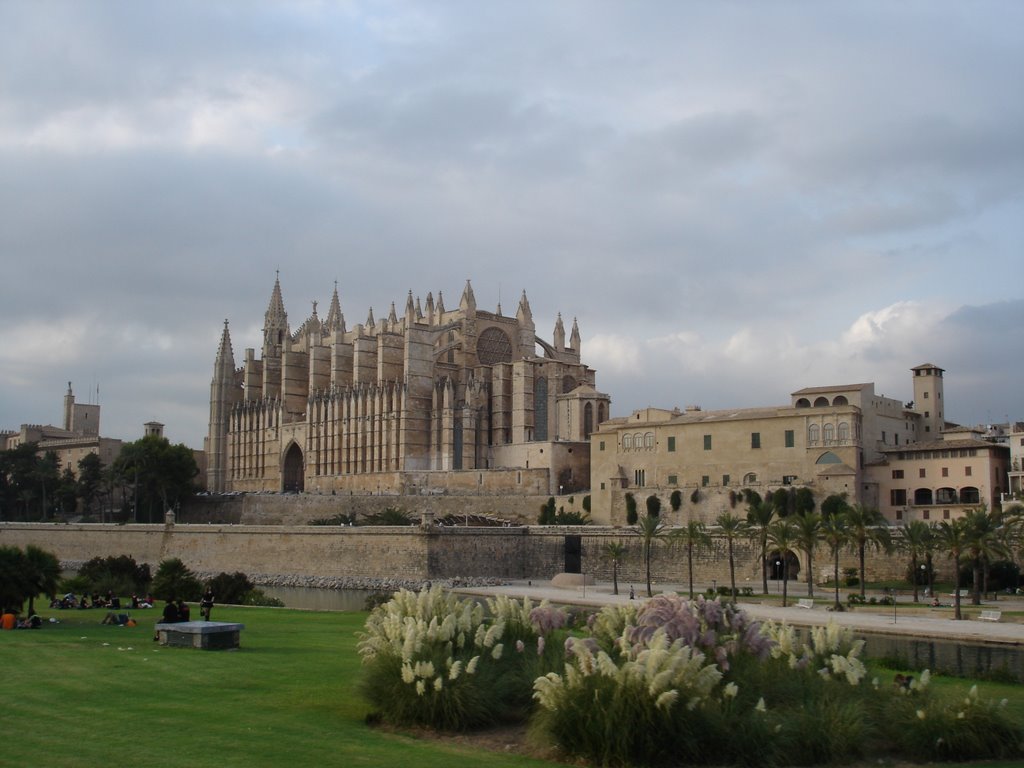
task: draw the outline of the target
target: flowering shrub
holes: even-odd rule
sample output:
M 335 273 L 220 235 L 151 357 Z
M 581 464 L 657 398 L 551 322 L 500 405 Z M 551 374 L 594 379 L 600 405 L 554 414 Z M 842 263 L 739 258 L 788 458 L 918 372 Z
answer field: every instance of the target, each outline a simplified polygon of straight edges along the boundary
M 825 627 L 816 627 L 810 630 L 808 642 L 801 641 L 795 629 L 784 623 L 777 625 L 768 621 L 764 626 L 764 632 L 773 642 L 771 657 L 784 659 L 789 667 L 795 670 L 814 669 L 824 678 L 834 677 L 844 679 L 851 685 L 857 685 L 868 672 L 860 658 L 865 641 L 855 639 L 851 630 L 831 622 Z
M 918 679 L 895 688 L 881 726 L 899 754 L 921 760 L 948 761 L 976 760 L 983 758 L 1006 758 L 1021 755 L 1023 733 L 1005 712 L 1006 701 L 982 700 L 975 685 L 962 697 L 935 697 L 929 688 L 929 675 L 927 669 Z
M 529 706 L 533 679 L 560 660 L 560 644 L 544 642 L 547 635 L 565 623 L 550 606 L 500 597 L 488 601 L 489 614 L 477 601 L 458 598 L 438 587 L 416 593 L 402 589 L 388 602 L 371 611 L 357 647 L 367 671 L 362 682 L 362 693 L 388 721 L 401 724 L 421 724 L 448 730 L 476 727 L 511 718 L 524 719 Z
M 708 700 L 717 687 L 722 674 L 715 664 L 707 662 L 702 652 L 687 645 L 682 639 L 670 640 L 666 632 L 658 631 L 619 664 L 593 642 L 569 638 L 570 657 L 561 676 L 553 672 L 534 681 L 534 696 L 540 706 L 537 716 L 538 722 L 567 751 L 603 764 L 642 760 L 659 760 L 670 756 L 692 758 L 699 750 L 694 711 Z

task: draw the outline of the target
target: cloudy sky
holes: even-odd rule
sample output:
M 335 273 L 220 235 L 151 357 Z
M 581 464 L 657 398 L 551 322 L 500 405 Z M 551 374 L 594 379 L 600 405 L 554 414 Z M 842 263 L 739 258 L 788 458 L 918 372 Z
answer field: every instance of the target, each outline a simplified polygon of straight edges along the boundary
M 549 337 L 558 313 L 581 326 L 584 356 L 613 400 L 613 416 L 647 405 L 716 408 L 780 404 L 800 387 L 874 380 L 879 393 L 910 400 L 910 367 L 928 361 L 946 368 L 947 417 L 964 424 L 1024 418 L 1024 139 L 1024 4 L 1017 2 L 626 2 L 523 0 L 515 2 L 67 2 L 0 0 L 0 429 L 17 429 L 21 423 L 61 423 L 61 398 L 70 379 L 80 402 L 102 402 L 104 435 L 136 440 L 146 420 L 164 421 L 169 439 L 199 447 L 206 430 L 212 365 L 224 319 L 229 321 L 237 361 L 258 340 L 276 269 L 293 329 L 337 286 L 349 326 L 432 290 L 453 306 L 470 278 L 480 307 L 512 312 L 525 288 L 541 335 Z

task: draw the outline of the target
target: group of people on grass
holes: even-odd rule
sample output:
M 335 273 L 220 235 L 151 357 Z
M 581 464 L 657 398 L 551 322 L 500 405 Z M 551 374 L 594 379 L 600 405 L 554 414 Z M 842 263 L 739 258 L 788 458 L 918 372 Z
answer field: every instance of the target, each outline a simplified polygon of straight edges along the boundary
M 176 623 L 187 622 L 191 620 L 191 608 L 183 599 L 176 599 L 172 597 L 167 602 L 163 609 L 162 617 L 159 623 Z M 210 615 L 214 602 L 214 596 L 211 588 L 207 587 L 200 599 L 199 605 L 201 618 L 206 621 L 210 621 Z
M 29 629 L 38 629 L 42 624 L 42 620 L 39 616 L 34 614 L 23 619 L 19 619 L 17 613 L 14 608 L 6 607 L 0 614 L 0 630 Z

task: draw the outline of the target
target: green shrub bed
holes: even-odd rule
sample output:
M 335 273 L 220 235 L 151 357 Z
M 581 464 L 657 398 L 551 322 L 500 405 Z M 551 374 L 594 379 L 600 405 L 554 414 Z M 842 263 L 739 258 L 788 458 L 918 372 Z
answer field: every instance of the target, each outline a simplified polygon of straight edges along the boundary
M 482 605 L 453 597 L 437 588 L 417 594 L 403 591 L 371 614 L 359 645 L 366 671 L 362 691 L 385 719 L 398 724 L 418 724 L 446 730 L 462 730 L 499 722 L 531 720 L 534 733 L 558 746 L 567 757 L 601 765 L 815 765 L 889 756 L 911 760 L 962 760 L 1021 756 L 1022 730 L 1000 702 L 982 700 L 976 688 L 956 697 L 934 693 L 927 671 L 914 678 L 870 679 L 861 658 L 864 643 L 836 625 L 815 629 L 803 640 L 791 626 L 758 623 L 729 602 L 662 594 L 640 605 L 609 606 L 590 616 L 585 626 L 568 633 L 568 614 L 549 605 L 499 598 Z

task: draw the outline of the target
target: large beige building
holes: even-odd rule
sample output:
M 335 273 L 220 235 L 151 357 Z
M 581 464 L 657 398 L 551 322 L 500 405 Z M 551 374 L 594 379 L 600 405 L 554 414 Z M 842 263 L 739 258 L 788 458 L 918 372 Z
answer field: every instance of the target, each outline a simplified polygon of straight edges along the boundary
M 11 449 L 23 444 L 35 443 L 40 454 L 52 451 L 58 456 L 60 470 L 69 468 L 77 474 L 79 460 L 90 454 L 98 454 L 104 465 L 110 465 L 118 455 L 122 444 L 122 440 L 100 437 L 100 405 L 77 403 L 69 381 L 63 404 L 63 426 L 23 424 L 18 431 L 0 432 L 0 450 Z
M 940 440 L 946 425 L 942 368 L 926 363 L 912 369 L 913 401 L 906 402 L 877 394 L 872 383 L 809 387 L 792 392 L 788 406 L 707 411 L 692 406 L 683 411 L 648 408 L 604 423 L 591 437 L 593 515 L 596 521 L 617 524 L 625 521 L 625 493 L 632 493 L 639 503 L 653 492 L 665 503 L 679 489 L 684 503 L 670 523 L 695 518 L 711 523 L 721 512 L 736 508 L 741 490 L 751 488 L 763 496 L 781 487 L 807 487 L 819 502 L 830 494 L 845 493 L 850 501 L 881 507 L 892 522 L 909 514 L 887 503 L 892 488 L 890 463 L 905 461 L 904 446 Z M 991 499 L 991 493 L 1007 487 L 995 462 L 993 479 L 977 486 L 979 498 Z M 957 499 L 975 498 L 970 491 Z M 970 502 L 962 501 L 956 509 L 961 510 Z
M 877 490 L 877 505 L 889 521 L 901 524 L 913 520 L 935 521 L 952 519 L 962 516 L 965 511 L 983 504 L 990 508 L 999 503 L 1002 492 L 1007 489 L 1010 451 L 1006 445 L 980 439 L 980 433 L 970 429 L 954 428 L 945 431 L 941 437 L 885 450 L 885 460 L 868 467 L 865 475 L 865 485 Z
M 317 306 L 295 331 L 290 326 L 277 279 L 265 314 L 262 349 L 247 349 L 241 366 L 236 366 L 226 320 L 216 359 L 211 391 L 207 481 L 210 491 L 300 491 L 326 493 L 452 494 L 552 493 L 586 488 L 589 481 L 589 434 L 608 414 L 609 398 L 595 389 L 595 373 L 580 360 L 580 332 L 574 321 L 568 340 L 560 315 L 550 342 L 538 337 L 525 291 L 513 316 L 479 309 L 468 280 L 457 307 L 448 310 L 440 293 L 422 302 L 410 292 L 401 316 L 393 304 L 387 318 L 377 321 L 371 309 L 365 322 L 348 329 L 335 286 L 326 319 L 318 316 Z

